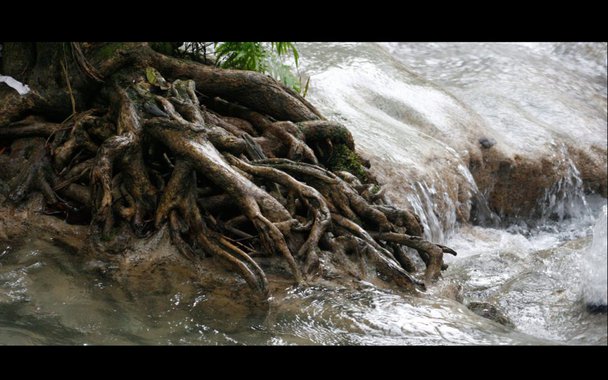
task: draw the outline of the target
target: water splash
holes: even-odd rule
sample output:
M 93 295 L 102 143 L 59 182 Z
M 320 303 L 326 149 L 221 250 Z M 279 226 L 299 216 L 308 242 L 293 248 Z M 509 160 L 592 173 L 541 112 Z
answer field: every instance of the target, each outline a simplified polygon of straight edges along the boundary
M 537 205 L 538 212 L 540 215 L 539 224 L 543 225 L 547 224 L 551 221 L 560 223 L 567 218 L 588 219 L 593 218 L 593 214 L 588 204 L 580 172 L 568 153 L 565 145 L 561 144 L 559 151 L 560 161 L 565 167 L 563 176 L 552 186 L 546 190 L 544 195 Z
M 605 204 L 601 209 L 598 216 L 597 221 L 593 229 L 593 240 L 591 246 L 584 251 L 583 258 L 582 274 L 583 284 L 583 297 L 585 302 L 589 305 L 599 307 L 603 305 L 604 309 L 608 303 L 608 284 L 607 270 L 608 266 L 607 259 L 608 252 L 607 231 L 608 208 Z
M 438 190 L 433 182 L 430 186 L 424 181 L 414 183 L 414 190 L 406 195 L 407 200 L 414 211 L 419 217 L 424 230 L 423 236 L 426 239 L 438 242 L 445 242 L 447 236 L 453 231 L 456 226 L 456 206 L 452 198 L 450 198 L 446 192 Z M 440 210 L 440 205 L 443 205 L 442 210 Z M 440 198 L 441 202 L 437 199 Z
M 586 76 L 601 60 L 592 59 L 579 69 L 573 64 L 564 69 L 554 55 L 573 51 L 556 45 L 547 46 L 503 44 L 300 44 L 300 49 L 309 59 L 301 68 L 311 76 L 312 85 L 309 95 L 325 115 L 349 126 L 357 142 L 358 150 L 364 153 L 378 173 L 379 180 L 386 184 L 388 198 L 399 206 L 413 208 L 419 215 L 425 228 L 425 237 L 440 242 L 449 239 L 458 223 L 467 222 L 492 227 L 519 224 L 520 230 L 547 226 L 554 228 L 565 219 L 590 216 L 580 171 L 567 147 L 576 147 L 604 161 L 599 154 L 606 145 L 606 96 L 598 96 L 596 78 L 589 78 L 592 85 L 580 82 L 580 75 Z M 522 157 L 535 163 L 549 157 L 547 176 L 558 177 L 537 201 L 537 205 L 523 209 L 518 218 L 501 218 L 489 207 L 487 198 L 493 188 L 480 188 L 471 174 L 469 163 L 473 157 L 481 157 L 489 151 L 480 148 L 480 138 L 488 136 L 497 143 L 492 149 L 499 150 L 506 160 L 517 160 Z

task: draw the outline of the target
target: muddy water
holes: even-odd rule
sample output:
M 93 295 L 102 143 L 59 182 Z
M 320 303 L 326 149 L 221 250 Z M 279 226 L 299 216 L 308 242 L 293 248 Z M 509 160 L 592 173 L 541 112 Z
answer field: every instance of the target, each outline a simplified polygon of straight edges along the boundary
M 586 302 L 606 302 L 606 200 L 584 192 L 578 163 L 563 147 L 575 140 L 593 152 L 606 147 L 606 44 L 300 44 L 304 72 L 312 77 L 309 97 L 324 114 L 349 126 L 361 151 L 378 167 L 390 197 L 397 203 L 415 208 L 426 226 L 426 236 L 454 247 L 460 255 L 446 259 L 450 266 L 437 286 L 426 293 L 407 296 L 359 282 L 356 289 L 283 286 L 264 311 L 213 297 L 208 290 L 168 269 L 163 275 L 166 281 L 143 286 L 129 281 L 117 282 L 100 269 L 100 264 L 54 246 L 47 237 L 32 236 L 18 245 L 0 244 L 0 344 L 471 344 L 607 344 L 607 314 L 590 314 L 585 308 Z M 560 184 L 548 189 L 538 206 L 545 211 L 538 220 L 502 221 L 492 228 L 461 223 L 471 211 L 472 204 L 485 196 L 468 170 L 467 159 L 478 146 L 480 133 L 493 138 L 505 151 L 529 157 L 547 156 L 569 163 Z M 474 301 L 488 302 L 499 308 L 515 327 L 507 327 L 475 314 L 464 305 Z M 455 300 L 453 284 L 461 285 L 462 303 Z

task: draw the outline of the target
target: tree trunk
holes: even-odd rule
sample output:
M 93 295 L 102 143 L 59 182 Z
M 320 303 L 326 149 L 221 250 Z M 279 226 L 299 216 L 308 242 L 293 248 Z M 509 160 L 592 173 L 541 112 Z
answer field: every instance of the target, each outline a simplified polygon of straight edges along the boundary
M 47 209 L 69 221 L 90 225 L 90 239 L 100 251 L 109 250 L 112 242 L 127 232 L 142 239 L 158 233 L 167 226 L 174 246 L 192 261 L 204 261 L 209 256 L 218 257 L 234 268 L 261 297 L 268 297 L 268 280 L 256 256 L 286 261 L 295 283 L 307 283 L 322 275 L 322 258 L 342 254 L 355 263 L 367 256 L 382 280 L 409 289 L 424 289 L 424 283 L 416 278 L 416 268 L 403 247 L 412 247 L 425 262 L 424 279 L 428 284 L 440 277 L 443 253 L 456 254 L 451 249 L 421 239 L 422 227 L 414 213 L 391 206 L 375 189 L 379 188 L 366 164 L 356 153 L 353 137 L 344 126 L 326 120 L 311 104 L 270 77 L 254 72 L 221 69 L 155 52 L 147 43 L 4 43 L 1 71 L 29 85 L 32 91 L 23 97 L 0 83 L 0 183 L 6 199 L 4 207 L 17 207 L 35 193 L 43 194 Z M 366 270 L 356 276 L 367 277 Z

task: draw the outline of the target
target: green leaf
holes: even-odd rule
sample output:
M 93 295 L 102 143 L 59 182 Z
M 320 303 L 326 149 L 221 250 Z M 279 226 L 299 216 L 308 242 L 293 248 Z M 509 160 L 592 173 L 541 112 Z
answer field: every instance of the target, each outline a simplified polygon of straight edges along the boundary
M 151 84 L 154 85 L 156 85 L 157 80 L 156 75 L 156 71 L 155 69 L 151 67 L 147 67 L 145 70 L 146 76 L 147 81 Z
M 288 65 L 283 64 L 280 58 L 291 53 L 294 59 L 297 68 L 299 64 L 299 54 L 295 45 L 291 42 L 272 42 L 268 43 L 254 42 L 216 42 L 214 46 L 217 61 L 216 62 L 217 66 L 227 68 L 256 71 L 268 74 L 285 85 L 300 93 L 301 87 L 300 79 L 293 73 Z
M 298 67 L 299 54 L 296 48 L 292 43 L 291 45 L 292 51 L 295 61 L 296 67 Z

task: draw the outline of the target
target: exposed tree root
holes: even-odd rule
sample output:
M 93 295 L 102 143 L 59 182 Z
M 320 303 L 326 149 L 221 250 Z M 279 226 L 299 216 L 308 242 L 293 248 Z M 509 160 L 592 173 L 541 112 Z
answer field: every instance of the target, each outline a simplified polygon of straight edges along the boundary
M 228 263 L 254 289 L 264 298 L 268 296 L 268 281 L 264 270 L 254 258 L 260 255 L 283 256 L 295 283 L 304 283 L 319 275 L 321 252 L 341 252 L 355 262 L 365 257 L 374 265 L 380 278 L 408 289 L 423 289 L 426 285 L 415 277 L 416 268 L 403 247 L 414 248 L 426 264 L 424 279 L 427 283 L 437 280 L 442 270 L 444 253 L 456 254 L 452 249 L 421 239 L 422 225 L 413 213 L 390 206 L 374 188 L 373 176 L 361 176 L 361 172 L 331 171 L 331 158 L 342 151 L 356 158 L 354 140 L 345 126 L 325 120 L 308 102 L 271 79 L 256 73 L 222 70 L 161 55 L 144 46 L 117 48 L 114 54 L 101 60 L 99 51 L 72 46 L 81 78 L 72 80 L 77 93 L 79 83 L 95 82 L 96 95 L 89 95 L 98 106 L 76 114 L 64 123 L 48 122 L 40 115 L 15 122 L 14 117 L 30 112 L 25 109 L 6 109 L 8 122 L 0 126 L 0 135 L 12 166 L 24 168 L 5 175 L 10 178 L 10 200 L 17 203 L 33 191 L 40 191 L 54 209 L 85 210 L 89 217 L 93 239 L 97 239 L 101 245 L 114 239 L 126 223 L 140 237 L 156 233 L 167 223 L 173 243 L 183 255 L 193 260 L 214 256 Z M 19 153 L 20 139 L 27 136 L 33 147 Z M 13 103 L 22 108 L 24 103 L 11 98 Z

